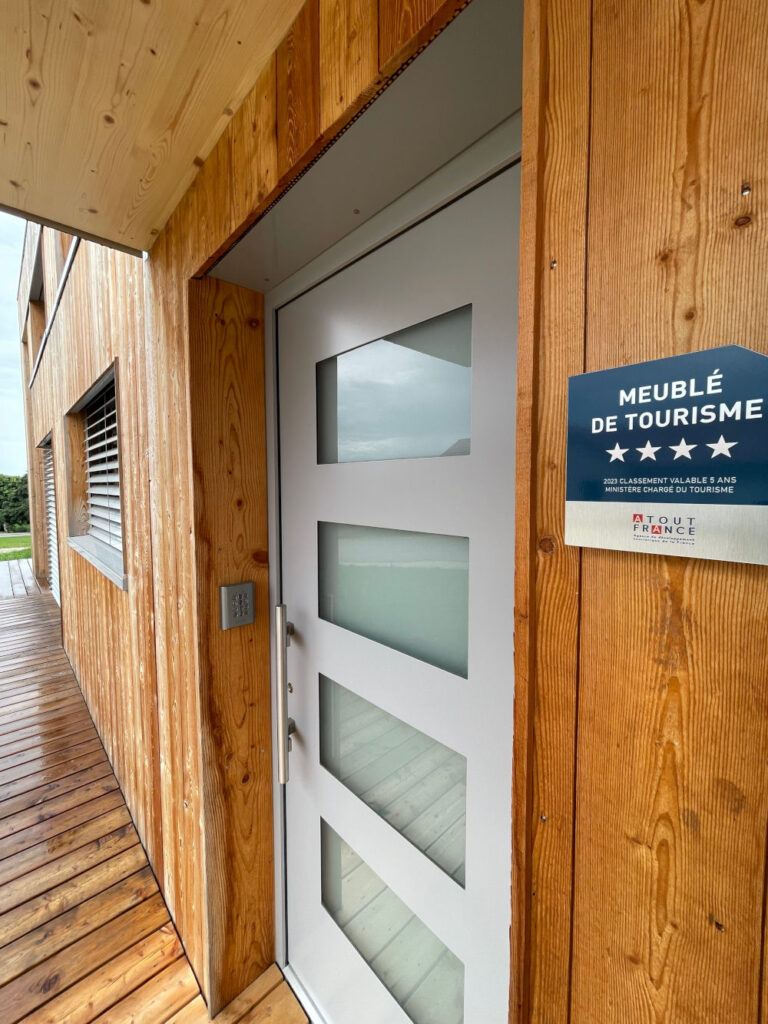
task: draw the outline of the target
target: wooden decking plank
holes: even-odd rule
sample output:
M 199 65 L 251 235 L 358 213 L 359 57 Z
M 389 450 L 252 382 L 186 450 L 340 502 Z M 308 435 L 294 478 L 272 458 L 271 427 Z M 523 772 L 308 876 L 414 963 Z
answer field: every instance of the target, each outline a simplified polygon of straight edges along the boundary
M 10 565 L 9 561 L 2 561 L 0 564 L 0 599 L 8 599 L 13 598 L 13 588 L 10 575 Z
M 74 790 L 82 790 L 88 784 L 113 775 L 107 758 L 103 757 L 95 763 L 81 770 L 49 782 L 45 785 L 30 789 L 14 797 L 3 799 L 4 794 L 0 790 L 0 830 L 3 820 L 24 810 L 47 804 L 59 796 Z
M 308 1019 L 296 998 L 293 992 L 285 981 L 282 982 L 258 1004 L 240 1018 L 238 1024 L 267 1024 L 267 1022 L 280 1022 L 280 1024 L 309 1024 Z
M 105 754 L 99 743 L 99 747 L 70 760 L 22 777 L 13 781 L 0 784 L 0 800 L 3 809 L 10 800 L 26 793 L 30 793 L 37 789 L 44 789 L 56 781 L 63 780 L 82 771 L 100 764 L 108 764 Z
M 82 701 L 82 696 L 73 678 L 70 670 L 62 670 L 60 679 L 50 679 L 43 681 L 26 681 L 23 688 L 1 693 L 0 698 L 0 713 L 5 721 L 7 715 L 18 715 L 25 712 L 29 714 L 25 706 L 33 705 L 32 714 L 51 709 L 41 707 L 35 708 L 35 703 L 41 704 L 44 700 L 48 704 L 61 700 L 79 697 Z
M 169 915 L 159 892 L 33 968 L 13 981 L 0 988 L 0 1003 L 7 1014 L 7 1024 L 16 1024 L 33 1010 L 49 1001 L 70 986 L 84 978 L 138 942 L 168 923 Z
M 28 716 L 53 710 L 59 707 L 62 702 L 76 698 L 82 701 L 82 695 L 76 685 L 71 678 L 66 678 L 59 689 L 42 694 L 32 693 L 20 695 L 16 695 L 0 705 L 0 713 L 4 718 L 6 714 L 18 716 Z
M 41 592 L 34 574 L 31 561 L 30 559 L 20 559 L 18 562 L 27 595 L 36 595 Z
M 80 731 L 83 727 L 83 723 L 93 724 L 87 709 L 80 705 L 61 710 L 58 718 L 51 721 L 36 722 L 32 720 L 31 724 L 15 723 L 18 727 L 13 731 L 0 734 L 0 757 L 4 756 L 4 752 L 13 753 L 21 749 L 22 742 L 33 745 L 56 739 L 64 738 L 74 731 Z
M 8 655 L 0 660 L 0 698 L 4 705 L 15 698 L 24 699 L 26 691 L 31 691 L 33 696 L 35 689 L 43 689 L 47 692 L 52 692 L 66 682 L 75 683 L 75 678 L 70 665 L 65 659 L 56 658 L 49 652 L 40 652 L 47 655 L 46 660 L 34 661 L 27 657 L 12 656 Z
M 43 757 L 28 761 L 22 761 L 17 764 L 0 771 L 0 792 L 9 783 L 77 759 L 94 751 L 98 751 L 103 754 L 103 747 L 97 735 L 95 738 L 49 753 Z
M 9 566 L 11 583 L 14 597 L 19 596 L 26 596 L 26 590 L 18 561 L 11 560 L 6 563 Z
M 146 855 L 140 845 L 136 844 L 132 847 L 9 911 L 0 915 L 0 947 L 6 946 L 49 921 L 60 916 L 99 893 L 147 867 Z M 0 960 L 4 957 L 0 951 Z M 58 928 L 58 921 L 53 927 Z
M 94 726 L 91 724 L 89 728 L 79 730 L 63 738 L 42 743 L 36 746 L 0 758 L 0 780 L 3 772 L 33 762 L 37 762 L 48 757 L 52 758 L 79 747 L 97 737 Z
M 113 773 L 109 772 L 100 778 L 86 783 L 80 787 L 60 794 L 43 803 L 31 806 L 0 820 L 0 841 L 14 835 L 18 835 L 27 830 L 48 820 L 80 807 L 118 790 L 117 781 Z
M 0 959 L 0 987 L 98 928 L 158 892 L 156 880 L 148 866 L 68 910 L 57 918 L 54 926 L 41 925 L 2 948 Z
M 65 682 L 75 683 L 74 675 L 67 659 L 62 656 L 59 649 L 59 657 L 49 654 L 41 655 L 33 660 L 30 656 L 3 659 L 0 663 L 0 699 L 4 704 L 17 695 L 25 691 L 38 689 L 52 692 Z
M 166 1024 L 209 1024 L 211 1019 L 205 1002 L 201 995 L 200 995 L 167 1020 Z
M 95 1019 L 94 1024 L 125 1024 L 129 1021 L 133 1024 L 163 1024 L 175 1013 L 199 995 L 199 988 L 186 958 L 178 960 L 156 975 L 131 994 Z
M 72 830 L 76 827 L 107 812 L 125 806 L 119 789 L 111 792 L 75 806 L 38 824 L 27 827 L 23 831 L 0 840 L 0 862 L 24 850 L 43 842 L 49 842 L 57 836 Z
M 48 680 L 52 682 L 67 672 L 72 676 L 72 669 L 60 646 L 52 651 L 42 652 L 35 650 L 25 651 L 24 655 L 8 656 L 0 659 L 0 693 L 4 699 L 7 694 L 19 689 L 35 685 L 44 685 Z
M 37 595 L 30 567 L 16 566 L 29 593 L 0 605 L 0 1022 L 90 1024 L 94 1020 L 162 1023 L 185 1012 L 180 1024 L 208 1020 L 207 1009 L 166 908 L 69 662 L 62 651 L 60 613 L 50 595 Z M 224 1019 L 234 1021 L 251 1010 L 249 997 Z M 280 971 L 260 983 L 261 992 L 280 983 Z
M 124 804 L 74 828 L 48 839 L 5 859 L 0 862 L 0 886 L 31 871 L 118 829 L 130 823 L 130 816 Z
M 46 893 L 65 881 L 76 877 L 95 866 L 138 844 L 140 838 L 131 822 L 117 829 L 36 868 L 20 875 L 0 886 L 0 914 L 25 902 L 42 893 Z
M 183 956 L 183 949 L 172 924 L 166 924 L 132 946 L 24 1018 L 25 1024 L 60 1024 L 65 1021 L 69 1024 L 88 1024 L 167 966 Z M 206 1009 L 205 1021 L 209 1020 Z
M 76 692 L 65 695 L 54 705 L 45 709 L 26 709 L 16 712 L 5 713 L 4 709 L 0 709 L 0 735 L 3 739 L 18 736 L 25 730 L 36 728 L 40 734 L 53 727 L 60 724 L 73 715 L 82 705 L 82 696 Z
M 237 1024 L 247 1012 L 264 999 L 283 981 L 283 976 L 279 968 L 274 963 L 220 1012 L 215 1019 L 217 1024 Z

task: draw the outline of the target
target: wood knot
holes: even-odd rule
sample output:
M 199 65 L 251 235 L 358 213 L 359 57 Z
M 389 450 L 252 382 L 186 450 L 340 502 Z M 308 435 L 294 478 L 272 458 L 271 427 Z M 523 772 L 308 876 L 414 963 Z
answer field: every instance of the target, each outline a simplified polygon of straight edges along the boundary
M 742 228 L 748 226 L 751 222 L 751 217 L 747 215 L 743 215 L 738 217 L 734 221 L 734 226 L 738 228 Z
M 249 327 L 254 328 L 258 328 L 260 325 L 260 320 L 257 318 L 250 318 L 247 322 Z
M 103 116 L 104 123 L 111 125 L 115 123 L 115 118 L 110 114 L 108 113 Z
M 539 542 L 539 549 L 545 554 L 550 555 L 555 552 L 556 546 L 554 540 L 550 537 L 542 537 Z

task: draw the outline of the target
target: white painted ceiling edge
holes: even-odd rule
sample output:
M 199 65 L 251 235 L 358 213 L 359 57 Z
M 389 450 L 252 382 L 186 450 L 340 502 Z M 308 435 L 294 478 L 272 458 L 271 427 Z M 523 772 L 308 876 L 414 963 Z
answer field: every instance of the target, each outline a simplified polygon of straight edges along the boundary
M 298 182 L 212 269 L 211 276 L 263 292 L 269 291 L 515 114 L 522 106 L 522 7 L 511 0 L 474 0 L 434 43 L 430 45 L 370 108 Z

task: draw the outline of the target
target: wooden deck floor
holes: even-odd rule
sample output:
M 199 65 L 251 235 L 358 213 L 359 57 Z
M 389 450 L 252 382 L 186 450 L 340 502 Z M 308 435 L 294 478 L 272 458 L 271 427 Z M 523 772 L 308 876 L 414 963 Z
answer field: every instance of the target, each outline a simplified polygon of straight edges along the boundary
M 38 595 L 47 591 L 47 587 L 39 583 L 35 576 L 31 559 L 19 559 L 15 560 L 0 561 L 0 600 L 5 599 Z
M 0 602 L 0 1023 L 71 1024 L 131 1022 L 189 1024 L 210 1020 L 202 997 L 61 644 L 59 608 L 49 593 Z M 307 1019 L 275 965 L 215 1018 L 222 1024 L 270 1022 L 305 1024 Z

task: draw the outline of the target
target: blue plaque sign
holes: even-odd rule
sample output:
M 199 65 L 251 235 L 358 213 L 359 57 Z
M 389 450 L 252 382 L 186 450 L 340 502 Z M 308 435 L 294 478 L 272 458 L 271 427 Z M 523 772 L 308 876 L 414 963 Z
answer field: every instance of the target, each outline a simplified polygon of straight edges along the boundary
M 569 385 L 565 543 L 572 545 L 763 564 L 768 564 L 768 357 L 735 345 L 571 377 Z

